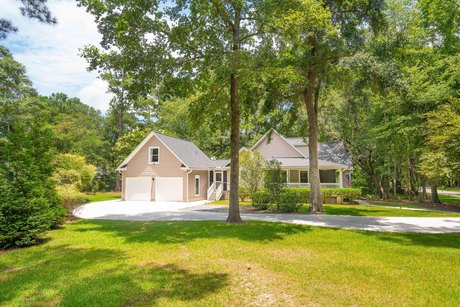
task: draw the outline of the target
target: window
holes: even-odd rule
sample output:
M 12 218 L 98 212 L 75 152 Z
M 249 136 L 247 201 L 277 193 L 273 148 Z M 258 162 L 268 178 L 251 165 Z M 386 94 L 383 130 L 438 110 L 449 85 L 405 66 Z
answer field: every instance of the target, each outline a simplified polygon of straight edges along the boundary
M 199 196 L 200 194 L 200 177 L 201 176 L 197 175 L 195 177 L 195 196 Z
M 211 171 L 209 173 L 209 186 L 211 186 L 213 184 L 214 180 L 214 173 L 215 172 Z
M 149 163 L 152 164 L 159 164 L 159 147 L 150 147 L 149 150 Z
M 299 172 L 300 176 L 300 183 L 308 183 L 308 172 L 306 171 L 301 171 Z

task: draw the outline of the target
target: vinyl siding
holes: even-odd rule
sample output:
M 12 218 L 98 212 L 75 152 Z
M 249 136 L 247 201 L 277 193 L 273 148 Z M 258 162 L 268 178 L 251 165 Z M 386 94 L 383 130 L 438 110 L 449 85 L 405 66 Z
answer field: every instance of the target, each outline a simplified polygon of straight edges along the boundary
M 270 143 L 267 141 L 269 140 L 268 136 L 263 139 L 254 149 L 258 151 L 267 159 L 274 157 L 285 157 L 283 158 L 292 157 L 303 157 L 302 155 L 276 133 L 272 133 L 271 136 Z
M 189 175 L 188 186 L 189 187 L 188 192 L 189 197 L 188 200 L 189 201 L 206 200 L 207 196 L 208 182 L 208 171 L 197 171 L 193 170 Z M 195 178 L 196 174 L 200 176 L 200 196 L 195 196 Z M 184 185 L 186 184 L 185 182 Z
M 183 177 L 183 189 L 182 193 L 183 197 L 183 201 L 186 201 L 186 171 L 182 170 L 181 167 L 182 163 L 158 140 L 156 136 L 153 136 L 139 151 L 129 162 L 126 169 L 123 173 L 122 190 L 123 200 L 126 196 L 125 192 L 126 182 L 126 178 L 131 177 Z M 159 147 L 160 151 L 159 164 L 149 164 L 149 147 Z M 153 179 L 152 184 L 152 200 L 155 200 L 155 182 Z

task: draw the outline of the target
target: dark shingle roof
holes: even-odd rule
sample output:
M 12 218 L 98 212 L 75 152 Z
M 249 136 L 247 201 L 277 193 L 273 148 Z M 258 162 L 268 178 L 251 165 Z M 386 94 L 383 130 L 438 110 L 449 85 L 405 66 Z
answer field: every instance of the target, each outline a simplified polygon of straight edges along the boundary
M 192 142 L 163 134 L 161 133 L 155 132 L 156 136 L 183 162 L 187 167 L 192 168 L 199 168 L 206 169 L 214 165 L 218 160 L 212 160 Z
M 318 145 L 318 158 L 321 160 L 327 161 L 344 165 L 348 166 L 349 168 L 353 168 L 352 159 L 352 155 L 346 149 L 342 142 L 320 142 Z M 285 138 L 289 143 L 296 147 L 304 146 L 308 146 L 304 138 L 298 137 L 294 137 L 290 138 Z M 304 153 L 308 159 L 308 151 Z

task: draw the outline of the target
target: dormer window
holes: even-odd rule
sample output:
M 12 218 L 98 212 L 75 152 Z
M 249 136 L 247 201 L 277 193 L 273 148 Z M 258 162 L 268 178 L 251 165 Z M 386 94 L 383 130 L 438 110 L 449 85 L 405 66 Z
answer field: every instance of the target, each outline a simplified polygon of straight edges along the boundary
M 150 147 L 149 150 L 149 164 L 159 164 L 159 147 Z

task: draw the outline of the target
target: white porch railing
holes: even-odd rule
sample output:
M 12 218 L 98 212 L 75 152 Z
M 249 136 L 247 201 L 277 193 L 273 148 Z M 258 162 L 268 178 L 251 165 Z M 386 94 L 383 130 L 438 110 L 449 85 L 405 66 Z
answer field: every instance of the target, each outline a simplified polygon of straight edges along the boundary
M 321 188 L 340 188 L 340 183 L 320 183 Z M 287 183 L 287 186 L 290 187 L 310 187 L 310 184 L 308 183 Z
M 214 192 L 215 188 L 215 184 L 214 181 L 208 189 L 207 192 L 207 200 L 210 200 L 210 198 Z
M 223 192 L 223 185 L 224 184 L 220 183 L 217 188 L 216 191 L 216 200 L 220 200 L 221 197 Z

